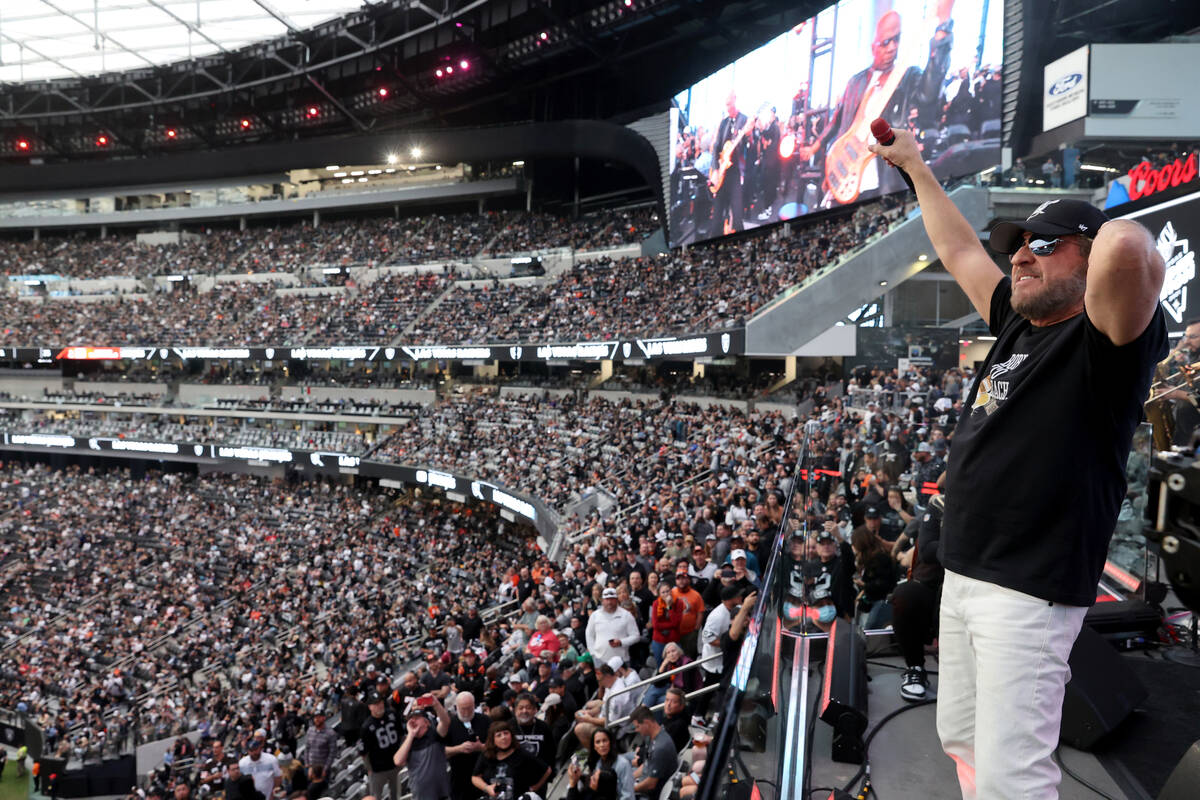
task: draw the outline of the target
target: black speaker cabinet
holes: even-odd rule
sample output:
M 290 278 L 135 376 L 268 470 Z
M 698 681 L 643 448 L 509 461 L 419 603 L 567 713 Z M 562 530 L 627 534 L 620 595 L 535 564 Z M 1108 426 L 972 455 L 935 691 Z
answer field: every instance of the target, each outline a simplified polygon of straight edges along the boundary
M 864 756 L 863 734 L 867 725 L 867 674 L 865 652 L 865 636 L 856 625 L 838 617 L 830 633 L 825 659 L 820 712 L 820 719 L 833 727 L 832 760 L 846 763 L 862 763 Z
M 1080 750 L 1089 751 L 1100 738 L 1112 730 L 1148 697 L 1147 692 L 1134 673 L 1117 652 L 1103 637 L 1084 625 L 1072 650 L 1069 660 L 1072 676 L 1066 687 L 1063 708 L 1060 741 Z

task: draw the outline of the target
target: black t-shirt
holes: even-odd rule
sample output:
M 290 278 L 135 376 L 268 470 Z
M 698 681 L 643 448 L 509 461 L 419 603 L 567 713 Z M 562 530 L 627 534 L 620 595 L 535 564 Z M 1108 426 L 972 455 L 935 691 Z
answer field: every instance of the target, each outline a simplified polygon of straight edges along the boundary
M 477 711 L 469 723 L 463 723 L 455 712 L 450 714 L 450 724 L 445 743 L 449 747 L 457 746 L 469 741 L 485 742 L 490 721 L 487 716 Z M 470 783 L 470 776 L 479 756 L 477 753 L 463 753 L 448 758 L 452 784 L 456 786 L 465 786 Z
M 504 760 L 489 759 L 481 753 L 472 774 L 478 775 L 487 783 L 496 785 L 497 794 L 501 794 L 506 786 L 512 789 L 511 797 L 515 800 L 528 791 L 542 778 L 546 771 L 546 766 L 518 747 Z
M 954 450 L 947 477 L 946 504 L 942 535 L 944 567 L 955 572 L 1055 602 L 1079 606 L 1091 606 L 1125 488 L 1125 464 L 1155 366 L 1167 353 L 1165 318 L 1161 306 L 1139 338 L 1118 348 L 1094 327 L 1086 311 L 1058 324 L 1037 328 L 1011 310 L 1011 282 L 1007 277 L 998 284 L 990 304 L 990 328 L 997 338 L 968 397 L 954 437 Z
M 661 725 L 668 733 L 677 751 L 682 751 L 689 742 L 691 738 L 689 723 L 691 716 L 691 707 L 686 705 L 682 712 L 673 716 L 662 715 Z
M 454 679 L 444 670 L 439 672 L 436 676 L 431 673 L 427 673 L 421 677 L 420 682 L 424 691 L 432 693 L 451 685 Z
M 393 757 L 398 748 L 405 731 L 405 725 L 401 716 L 394 709 L 386 708 L 382 717 L 369 716 L 363 723 L 358 744 L 359 752 L 366 756 L 371 772 L 389 771 L 395 767 Z
M 518 747 L 547 766 L 553 763 L 555 743 L 551 741 L 552 737 L 549 726 L 543 721 L 535 718 L 527 726 L 514 719 L 512 723 L 516 731 L 515 739 Z

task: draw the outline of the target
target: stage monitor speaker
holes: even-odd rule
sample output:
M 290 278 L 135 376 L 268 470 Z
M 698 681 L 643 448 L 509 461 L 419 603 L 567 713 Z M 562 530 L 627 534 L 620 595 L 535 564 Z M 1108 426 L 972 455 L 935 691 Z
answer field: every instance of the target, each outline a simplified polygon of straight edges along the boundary
M 1148 694 L 1132 669 L 1107 640 L 1085 625 L 1081 630 L 1070 655 L 1069 662 L 1072 676 L 1066 687 L 1063 707 L 1060 740 L 1076 749 L 1089 751 L 1101 737 L 1110 732 L 1147 698 Z
M 862 763 L 865 755 L 863 737 L 867 724 L 867 675 L 865 651 L 865 636 L 855 624 L 838 617 L 829 635 L 825 659 L 820 714 L 821 720 L 833 726 L 832 760 L 845 763 Z
M 1188 750 L 1172 772 L 1158 796 L 1157 800 L 1195 800 L 1197 789 L 1200 785 L 1200 741 L 1196 741 Z

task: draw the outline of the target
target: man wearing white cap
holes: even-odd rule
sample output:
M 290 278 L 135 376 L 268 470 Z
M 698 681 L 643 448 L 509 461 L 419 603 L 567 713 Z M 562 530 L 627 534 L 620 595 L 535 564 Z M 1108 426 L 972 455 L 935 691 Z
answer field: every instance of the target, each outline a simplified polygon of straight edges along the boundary
M 602 594 L 602 606 L 590 615 L 585 634 L 588 651 L 592 654 L 596 663 L 603 663 L 617 655 L 624 663 L 629 661 L 629 647 L 640 640 L 641 635 L 633 615 L 618 605 L 617 591 L 613 588 L 605 588 Z

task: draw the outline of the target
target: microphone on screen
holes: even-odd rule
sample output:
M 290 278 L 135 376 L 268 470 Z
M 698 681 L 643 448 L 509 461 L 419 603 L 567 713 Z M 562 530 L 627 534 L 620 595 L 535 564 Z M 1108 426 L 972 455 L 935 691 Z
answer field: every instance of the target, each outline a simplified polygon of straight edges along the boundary
M 889 123 L 881 117 L 871 121 L 870 128 L 872 134 L 880 145 L 889 146 L 895 142 L 895 135 Z M 894 165 L 910 190 L 915 191 L 913 183 L 909 175 L 900 167 Z

